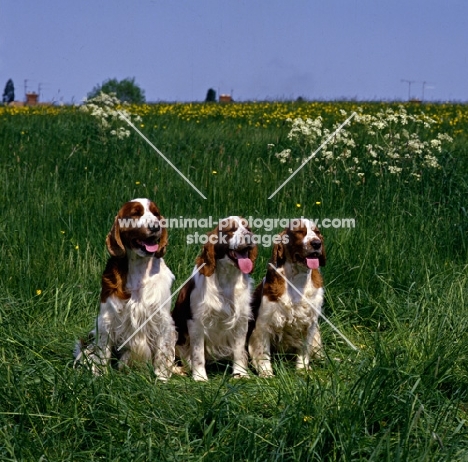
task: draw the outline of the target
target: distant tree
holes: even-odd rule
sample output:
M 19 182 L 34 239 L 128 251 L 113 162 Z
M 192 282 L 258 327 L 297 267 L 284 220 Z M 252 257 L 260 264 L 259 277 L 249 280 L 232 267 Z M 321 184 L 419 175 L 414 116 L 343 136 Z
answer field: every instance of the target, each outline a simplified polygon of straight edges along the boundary
M 9 79 L 6 84 L 5 87 L 2 98 L 3 103 L 10 103 L 14 101 L 15 100 L 14 85 L 12 79 Z
M 88 94 L 88 98 L 93 98 L 97 96 L 102 92 L 107 94 L 114 93 L 119 100 L 123 102 L 134 103 L 145 103 L 145 93 L 135 82 L 135 78 L 127 78 L 120 81 L 113 79 L 106 80 L 103 84 L 95 86 L 92 91 Z
M 214 89 L 210 88 L 207 93 L 206 97 L 205 102 L 216 102 L 216 92 Z

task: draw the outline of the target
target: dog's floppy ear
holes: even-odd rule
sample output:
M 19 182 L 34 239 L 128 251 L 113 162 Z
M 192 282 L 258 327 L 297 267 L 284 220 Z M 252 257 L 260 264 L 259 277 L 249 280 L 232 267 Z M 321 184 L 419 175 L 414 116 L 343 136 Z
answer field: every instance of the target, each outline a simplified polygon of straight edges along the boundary
M 165 226 L 161 228 L 161 234 L 159 242 L 159 248 L 157 252 L 153 255 L 157 258 L 163 258 L 166 253 L 168 242 L 168 234 L 167 229 Z M 164 217 L 161 217 L 160 220 L 164 220 Z
M 321 251 L 321 255 L 319 257 L 319 264 L 322 268 L 323 267 L 326 265 L 326 255 L 324 243 L 324 239 L 321 233 L 319 231 L 317 234 L 321 241 L 322 245 Z
M 258 254 L 258 250 L 257 246 L 254 246 L 248 253 L 248 257 L 252 262 L 252 269 L 251 274 L 254 270 L 255 266 L 255 264 Z
M 272 255 L 270 262 L 275 266 L 275 268 L 283 266 L 286 260 L 285 251 L 285 244 L 287 244 L 286 239 L 290 239 L 289 238 L 285 229 L 280 235 L 279 235 L 281 239 L 279 243 L 274 244 L 273 248 Z
M 204 244 L 201 254 L 197 257 L 196 262 L 197 267 L 199 267 L 204 263 L 205 265 L 200 269 L 200 273 L 206 277 L 212 276 L 215 270 L 216 264 L 215 246 L 213 242 L 217 240 L 218 228 L 216 230 L 207 234 L 208 240 L 206 244 Z
M 106 241 L 107 248 L 111 256 L 118 257 L 122 257 L 126 255 L 126 251 L 125 247 L 122 242 L 120 236 L 120 228 L 118 220 L 118 216 L 116 216 L 112 227 L 110 231 L 107 236 Z

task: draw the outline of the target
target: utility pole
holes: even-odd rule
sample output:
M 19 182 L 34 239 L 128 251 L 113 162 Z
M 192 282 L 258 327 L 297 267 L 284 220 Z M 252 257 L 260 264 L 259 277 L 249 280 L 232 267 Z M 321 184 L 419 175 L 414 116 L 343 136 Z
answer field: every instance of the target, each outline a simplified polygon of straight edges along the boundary
M 408 101 L 412 100 L 411 99 L 411 87 L 412 83 L 413 83 L 417 82 L 412 80 L 401 79 L 401 83 L 402 82 L 408 83 Z
M 50 85 L 49 83 L 45 82 L 46 83 L 42 82 L 38 84 L 38 97 L 40 101 L 44 101 L 43 95 L 41 94 L 43 91 L 45 86 L 47 90 L 47 86 Z

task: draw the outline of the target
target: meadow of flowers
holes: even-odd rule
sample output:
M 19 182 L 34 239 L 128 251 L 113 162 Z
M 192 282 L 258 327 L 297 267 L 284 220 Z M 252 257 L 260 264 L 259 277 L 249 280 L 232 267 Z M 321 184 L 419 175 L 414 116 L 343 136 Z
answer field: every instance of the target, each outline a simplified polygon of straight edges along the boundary
M 320 117 L 331 120 L 341 116 L 343 110 L 350 114 L 355 111 L 373 114 L 392 108 L 404 107 L 408 113 L 422 113 L 434 120 L 436 128 L 451 127 L 453 135 L 462 134 L 468 122 L 468 109 L 465 104 L 441 103 L 428 103 L 421 105 L 413 103 L 402 103 L 356 102 L 344 101 L 342 102 L 248 102 L 223 104 L 209 103 L 161 103 L 133 105 L 129 104 L 124 106 L 129 113 L 143 117 L 159 117 L 167 115 L 171 115 L 183 121 L 200 123 L 207 120 L 219 120 L 225 123 L 232 121 L 265 128 L 272 126 L 280 129 L 287 119 L 301 118 L 303 119 Z M 0 115 L 30 114 L 57 115 L 77 110 L 80 106 L 65 106 L 41 105 L 28 107 L 16 107 L 0 106 Z
M 3 199 L 0 231 L 0 460 L 317 460 L 348 461 L 367 460 L 455 461 L 468 459 L 468 106 L 463 104 L 425 104 L 365 102 L 272 102 L 121 105 L 114 97 L 103 95 L 80 106 L 0 107 L 0 194 Z M 232 380 L 224 363 L 211 365 L 208 383 L 196 383 L 187 377 L 173 377 L 166 385 L 156 382 L 151 367 L 144 365 L 125 374 L 114 369 L 100 378 L 73 368 L 73 343 L 92 329 L 99 302 L 100 278 L 107 258 L 105 239 L 120 204 L 134 197 L 154 198 L 166 218 L 220 218 L 234 214 L 264 218 L 353 218 L 355 228 L 323 228 L 328 262 L 322 270 L 326 289 L 325 315 L 359 350 L 354 352 L 327 324 L 321 325 L 326 357 L 305 374 L 297 374 L 285 358 L 277 357 L 273 379 Z M 174 290 L 191 274 L 199 246 L 187 244 L 187 230 L 170 228 L 166 262 L 176 276 Z M 123 113 L 208 199 L 201 198 L 118 114 Z M 261 246 L 253 277 L 256 285 L 263 279 L 272 248 Z M 318 152 L 319 145 L 354 113 L 350 121 Z M 302 169 L 270 200 L 271 193 L 301 165 Z

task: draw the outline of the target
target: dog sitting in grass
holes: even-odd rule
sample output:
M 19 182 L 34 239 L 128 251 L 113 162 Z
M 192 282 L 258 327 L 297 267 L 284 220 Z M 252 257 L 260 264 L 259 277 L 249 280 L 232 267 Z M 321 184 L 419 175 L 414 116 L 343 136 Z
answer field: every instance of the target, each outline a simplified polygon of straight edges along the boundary
M 207 360 L 228 359 L 233 361 L 232 373 L 236 377 L 246 376 L 248 365 L 246 347 L 246 338 L 251 311 L 250 305 L 251 297 L 251 279 L 249 275 L 253 271 L 257 253 L 257 247 L 252 241 L 252 234 L 245 220 L 237 216 L 232 216 L 220 221 L 218 227 L 207 235 L 208 240 L 197 259 L 192 278 L 187 282 L 180 292 L 172 314 L 176 325 L 178 336 L 175 354 L 191 369 L 193 378 L 198 381 L 208 380 L 205 365 Z
M 123 205 L 115 218 L 112 228 L 107 236 L 106 243 L 110 256 L 102 277 L 100 312 L 97 318 L 96 327 L 90 334 L 91 344 L 80 343 L 75 354 L 76 362 L 88 361 L 94 373 L 98 374 L 103 372 L 112 359 L 118 359 L 120 365 L 131 365 L 137 362 L 152 362 L 157 379 L 166 380 L 171 376 L 174 361 L 176 333 L 174 323 L 170 314 L 171 287 L 174 280 L 174 276 L 163 260 L 167 245 L 167 230 L 161 224 L 163 218 L 155 203 L 147 199 L 135 199 Z
M 271 257 L 264 280 L 257 287 L 253 295 L 252 308 L 254 319 L 250 327 L 251 334 L 248 343 L 248 350 L 254 367 L 261 377 L 273 376 L 271 357 L 272 352 L 291 353 L 296 355 L 296 365 L 299 370 L 309 368 L 310 357 L 321 355 L 322 345 L 318 322 L 324 298 L 323 281 L 319 270 L 319 266 L 325 266 L 326 258 L 322 235 L 312 222 L 306 219 L 291 220 L 290 226 L 281 233 L 281 241 L 274 245 Z

